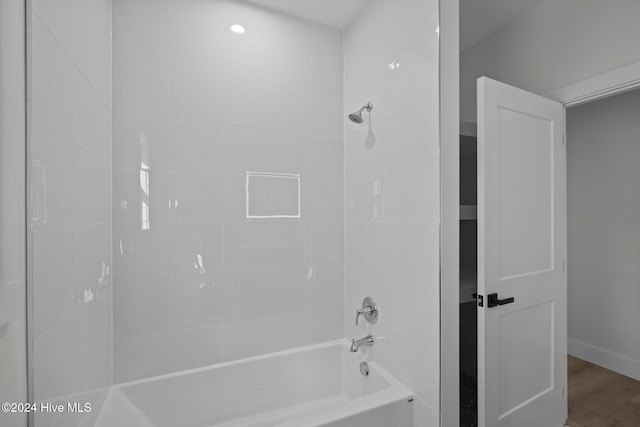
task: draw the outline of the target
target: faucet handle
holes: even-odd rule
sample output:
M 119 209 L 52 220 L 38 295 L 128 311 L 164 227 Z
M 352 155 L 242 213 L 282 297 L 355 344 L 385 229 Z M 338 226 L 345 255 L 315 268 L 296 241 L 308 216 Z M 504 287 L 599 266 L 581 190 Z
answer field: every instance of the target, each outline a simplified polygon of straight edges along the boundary
M 370 307 L 365 307 L 367 308 L 357 309 L 357 312 L 355 320 L 355 324 L 358 325 L 359 325 L 359 318 L 361 315 L 365 315 L 365 317 L 370 314 L 372 310 Z
M 369 323 L 374 324 L 377 322 L 378 316 L 378 309 L 376 304 L 370 297 L 366 297 L 363 301 L 361 309 L 357 309 L 355 324 L 358 325 L 359 323 L 359 318 L 362 314 Z

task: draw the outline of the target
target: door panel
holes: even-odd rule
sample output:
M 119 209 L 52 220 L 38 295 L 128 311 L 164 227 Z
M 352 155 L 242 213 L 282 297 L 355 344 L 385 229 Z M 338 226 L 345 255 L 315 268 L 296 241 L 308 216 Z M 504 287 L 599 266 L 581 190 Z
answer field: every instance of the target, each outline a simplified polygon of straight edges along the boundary
M 497 184 L 498 198 L 497 214 L 499 219 L 499 233 L 498 280 L 504 280 L 509 278 L 551 270 L 553 265 L 553 197 L 552 178 L 553 150 L 550 137 L 553 123 L 548 120 L 506 109 L 498 106 L 498 135 L 497 139 L 500 170 Z M 523 227 L 522 218 L 527 218 L 534 221 Z M 521 134 L 526 134 L 529 138 L 520 138 Z M 531 139 L 541 143 L 530 144 Z
M 478 367 L 479 427 L 561 427 L 566 419 L 566 275 L 564 269 L 566 253 L 566 151 L 563 139 L 565 128 L 565 112 L 561 104 L 487 78 L 478 79 L 478 294 L 482 296 L 482 306 L 478 310 Z M 489 307 L 489 294 L 496 294 L 503 304 Z

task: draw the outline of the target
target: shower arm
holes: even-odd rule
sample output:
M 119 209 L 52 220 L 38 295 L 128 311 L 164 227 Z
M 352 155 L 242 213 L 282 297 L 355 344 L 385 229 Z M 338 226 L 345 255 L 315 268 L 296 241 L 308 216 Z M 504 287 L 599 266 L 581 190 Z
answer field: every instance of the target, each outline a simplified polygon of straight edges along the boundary
M 373 106 L 372 102 L 368 102 L 368 103 L 361 107 L 358 111 L 358 113 L 361 113 L 366 110 L 367 112 L 371 112 Z

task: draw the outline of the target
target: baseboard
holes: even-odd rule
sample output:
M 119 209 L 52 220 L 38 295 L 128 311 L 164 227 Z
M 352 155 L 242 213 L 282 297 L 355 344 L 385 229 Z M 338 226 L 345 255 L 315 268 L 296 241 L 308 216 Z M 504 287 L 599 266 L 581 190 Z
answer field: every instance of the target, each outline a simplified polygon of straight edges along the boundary
M 600 348 L 572 339 L 568 339 L 568 353 L 571 355 L 608 369 L 621 374 L 635 379 L 640 381 L 640 361 Z

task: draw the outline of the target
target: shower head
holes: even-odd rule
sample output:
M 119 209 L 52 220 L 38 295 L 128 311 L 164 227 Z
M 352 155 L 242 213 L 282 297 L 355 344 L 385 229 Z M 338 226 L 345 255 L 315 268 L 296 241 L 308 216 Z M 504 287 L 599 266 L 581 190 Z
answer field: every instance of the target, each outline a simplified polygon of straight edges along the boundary
M 366 104 L 357 111 L 348 115 L 348 118 L 353 122 L 357 124 L 359 124 L 363 123 L 362 112 L 366 110 L 366 111 L 370 112 L 372 110 L 373 106 L 371 102 L 369 102 Z
M 359 124 L 363 123 L 363 120 L 361 112 L 354 112 L 348 116 L 351 121 L 357 124 Z

